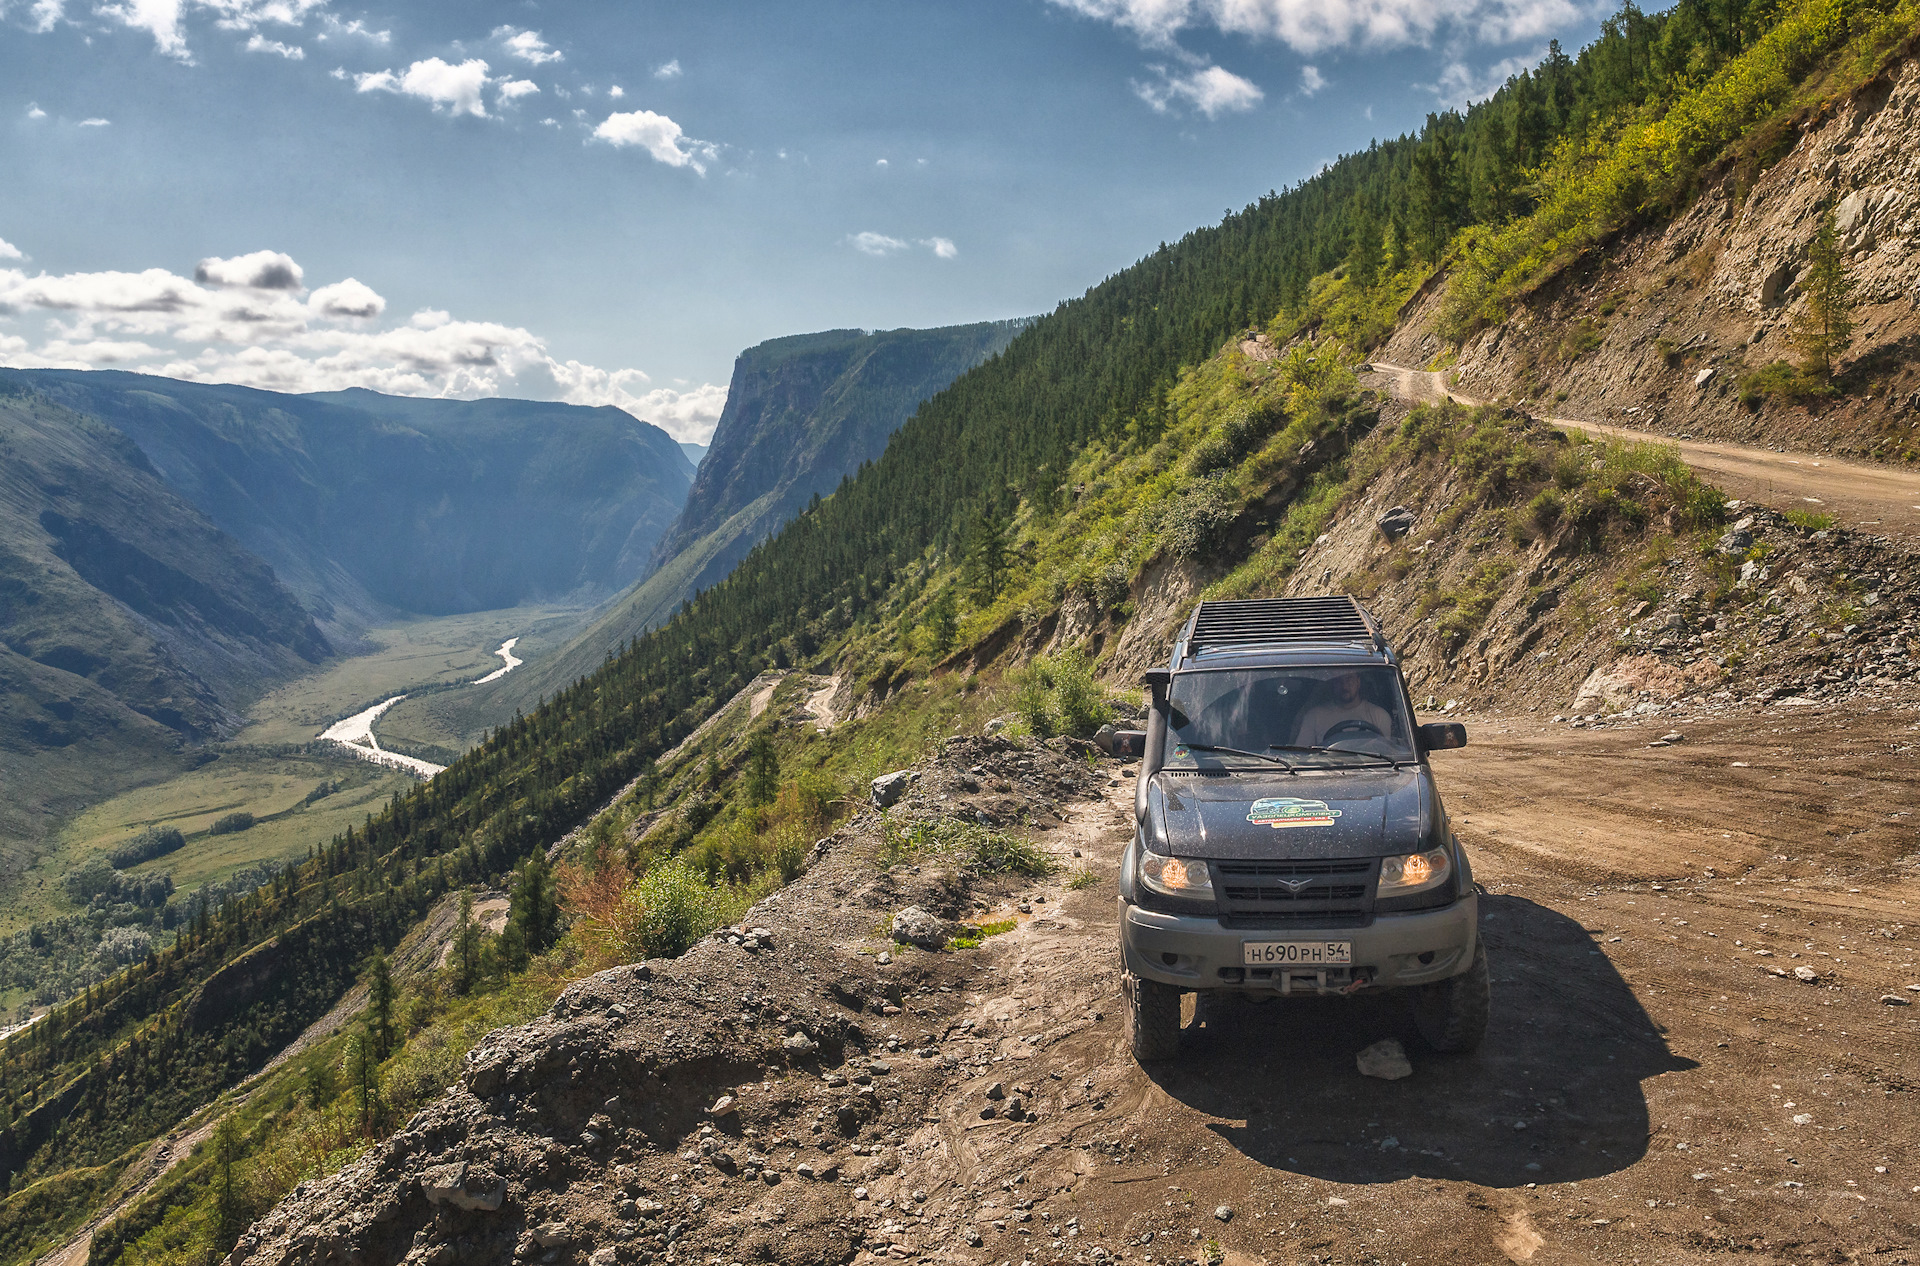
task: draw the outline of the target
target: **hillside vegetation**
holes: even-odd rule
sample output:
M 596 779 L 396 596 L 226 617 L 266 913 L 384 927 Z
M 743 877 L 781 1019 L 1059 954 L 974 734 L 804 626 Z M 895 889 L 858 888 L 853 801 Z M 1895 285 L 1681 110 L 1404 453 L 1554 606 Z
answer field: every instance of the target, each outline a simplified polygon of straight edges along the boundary
M 1587 614 L 1597 591 L 1650 583 L 1647 566 L 1709 545 L 1723 503 L 1660 452 L 1568 449 L 1522 415 L 1438 411 L 1391 419 L 1353 377 L 1356 350 L 1391 331 L 1395 313 L 1483 228 L 1513 224 L 1546 206 L 1539 147 L 1502 150 L 1524 122 L 1542 145 L 1601 144 L 1634 111 L 1648 118 L 1744 73 L 1780 26 L 1826 10 L 1812 1 L 1773 12 L 1686 6 L 1652 18 L 1628 9 L 1577 60 L 1556 56 L 1484 105 L 1348 160 L 1154 254 L 1043 318 L 917 411 L 878 459 L 751 554 L 674 618 L 298 866 L 197 920 L 181 937 L 0 1046 L 0 1172 L 13 1190 L 110 1163 L 259 1062 L 326 1009 L 382 949 L 453 888 L 514 876 L 519 932 L 497 943 L 495 975 L 548 988 L 601 958 L 576 935 L 539 962 L 524 960 L 551 931 L 538 857 L 580 826 L 568 888 L 580 931 L 624 917 L 621 954 L 665 952 L 791 875 L 864 778 L 906 762 L 931 742 L 1015 704 L 1025 726 L 1057 729 L 1094 715 L 1082 653 L 1117 670 L 1164 646 L 1164 622 L 1197 593 L 1274 593 L 1339 528 L 1373 539 L 1366 498 L 1411 479 L 1452 487 L 1459 513 L 1430 533 L 1441 552 L 1360 557 L 1344 579 L 1390 597 L 1420 622 L 1422 663 L 1437 674 L 1477 654 L 1483 621 L 1501 603 L 1564 600 L 1563 636 L 1603 637 Z M 343 1159 L 398 1122 L 370 1115 L 375 1085 L 431 1048 L 438 1060 L 409 1094 L 446 1077 L 462 1039 L 424 1020 L 414 1056 L 356 1057 L 357 1099 L 317 1089 L 309 1103 L 353 1105 L 359 1125 L 288 1163 L 289 1115 L 233 1144 L 267 1199 Z M 104 1263 L 138 1242 L 140 1260 L 178 1260 L 231 1244 L 245 1220 L 206 1159 L 95 1244 Z M 1896 8 L 1847 7 L 1827 59 L 1804 62 L 1774 116 L 1726 122 L 1725 135 L 1755 136 L 1809 91 L 1845 92 L 1906 36 Z M 832 661 L 851 720 L 822 737 L 792 725 L 804 676 L 770 690 L 765 709 L 688 736 L 764 671 L 810 666 Z M 986 829 L 960 846 L 987 858 L 1010 856 Z M 47 1233 L 22 1204 L 18 1244 Z M 1514 562 L 1551 555 L 1537 580 Z M 476 948 L 452 978 L 475 980 Z M 1012 679 L 1001 669 L 1053 652 Z M 1700 601 L 1733 601 L 1731 580 Z

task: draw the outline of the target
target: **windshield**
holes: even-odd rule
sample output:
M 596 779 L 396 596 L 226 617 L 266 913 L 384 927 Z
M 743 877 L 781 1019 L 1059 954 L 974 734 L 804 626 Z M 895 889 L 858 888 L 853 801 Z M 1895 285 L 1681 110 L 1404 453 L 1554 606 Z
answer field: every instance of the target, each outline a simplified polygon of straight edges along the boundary
M 1338 667 L 1183 672 L 1172 677 L 1166 765 L 1173 767 L 1235 763 L 1250 755 L 1281 758 L 1290 765 L 1350 763 L 1361 757 L 1414 760 L 1398 673 L 1387 667 Z

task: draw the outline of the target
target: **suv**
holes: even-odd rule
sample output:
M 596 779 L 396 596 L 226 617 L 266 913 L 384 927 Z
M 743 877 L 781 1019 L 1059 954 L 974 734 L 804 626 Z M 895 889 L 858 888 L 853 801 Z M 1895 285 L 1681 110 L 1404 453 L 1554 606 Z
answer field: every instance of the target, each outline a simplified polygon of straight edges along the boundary
M 1108 744 L 1116 754 L 1141 756 L 1135 799 L 1136 836 L 1120 868 L 1120 940 L 1131 1002 L 1133 1052 L 1142 1063 L 1171 1058 L 1179 1046 L 1182 994 L 1275 997 L 1401 990 L 1410 995 L 1420 1034 L 1439 1051 L 1470 1051 L 1483 1037 L 1489 1009 L 1489 975 L 1468 859 L 1452 832 L 1427 762 L 1428 751 L 1465 745 L 1465 728 L 1453 722 L 1413 726 L 1411 702 L 1398 660 L 1373 617 L 1349 596 L 1200 603 L 1174 644 L 1170 667 L 1145 675 L 1152 699 L 1146 730 L 1114 733 Z

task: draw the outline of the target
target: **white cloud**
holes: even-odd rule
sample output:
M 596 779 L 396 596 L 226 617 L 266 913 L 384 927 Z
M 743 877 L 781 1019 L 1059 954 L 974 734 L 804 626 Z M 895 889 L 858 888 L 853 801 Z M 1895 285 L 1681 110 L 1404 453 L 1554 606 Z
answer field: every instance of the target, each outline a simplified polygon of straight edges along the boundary
M 352 277 L 318 288 L 308 297 L 307 308 L 316 316 L 326 319 L 342 319 L 363 320 L 381 316 L 386 306 L 385 299 L 363 283 Z
M 303 287 L 303 269 L 289 256 L 280 252 L 261 250 L 228 259 L 210 258 L 201 260 L 195 269 L 194 280 L 200 284 L 218 288 L 246 288 L 264 290 L 300 291 Z
M 621 99 L 626 95 L 624 88 L 617 84 L 609 87 L 608 92 L 609 99 Z
M 848 240 L 855 249 L 871 256 L 882 257 L 907 248 L 909 243 L 901 239 L 871 231 L 862 231 L 851 236 Z
M 662 80 L 668 80 L 680 77 L 683 73 L 681 65 L 676 58 L 656 68 L 652 73 L 655 79 Z
M 303 48 L 267 38 L 255 31 L 246 42 L 245 49 L 251 52 L 270 52 L 290 60 L 303 60 L 306 55 Z
M 386 303 L 372 288 L 350 277 L 318 288 L 302 301 L 297 290 L 298 264 L 276 251 L 202 261 L 205 284 L 161 269 L 37 276 L 0 266 L 0 325 L 39 321 L 38 341 L 0 327 L 0 363 L 21 367 L 117 367 L 198 381 L 228 382 L 284 391 L 325 391 L 357 386 L 396 394 L 450 397 L 519 396 L 620 407 L 686 441 L 706 442 L 725 402 L 726 387 L 704 383 L 681 390 L 654 386 L 639 368 L 608 369 L 553 357 L 542 339 L 524 328 L 456 319 L 446 311 L 422 308 L 401 325 L 381 327 Z
M 1264 96 L 1264 92 L 1252 82 L 1218 66 L 1207 66 L 1176 75 L 1162 65 L 1149 68 L 1159 77 L 1156 81 L 1136 81 L 1133 85 L 1136 94 L 1158 112 L 1166 112 L 1174 102 L 1183 102 L 1212 119 L 1223 113 L 1251 110 Z
M 710 144 L 685 137 L 681 127 L 669 117 L 650 111 L 642 110 L 612 114 L 596 127 L 592 135 L 617 147 L 639 146 L 644 148 L 658 161 L 675 167 L 690 167 L 704 176 L 706 168 L 702 159 L 713 159 L 718 151 Z
M 373 30 L 361 19 L 343 21 L 331 13 L 321 13 L 321 19 L 324 29 L 318 34 L 318 38 L 324 40 L 332 36 L 359 38 L 383 45 L 390 43 L 391 33 L 387 30 Z
M 502 101 L 513 101 L 525 96 L 540 93 L 540 88 L 534 81 L 522 79 L 508 79 L 498 83 L 498 93 Z
M 118 21 L 128 28 L 147 31 L 154 40 L 157 52 L 183 60 L 191 60 L 182 28 L 183 0 L 127 0 L 119 5 L 100 5 L 96 11 L 100 16 Z
M 35 103 L 30 103 L 26 113 L 28 118 L 32 120 L 39 120 L 47 117 L 47 113 Z
M 80 121 L 78 126 L 91 128 L 106 127 L 111 126 L 111 121 L 105 118 L 99 117 L 92 117 Z
M 1534 54 L 1506 58 L 1478 72 L 1460 61 L 1450 62 L 1443 70 L 1436 83 L 1419 85 L 1437 95 L 1445 106 L 1463 108 L 1473 101 L 1484 100 L 1502 87 L 1509 78 L 1538 63 L 1545 56 L 1543 50 Z
M 1300 90 L 1303 96 L 1312 96 L 1327 85 L 1327 81 L 1321 72 L 1314 65 L 1303 65 L 1301 73 L 1301 85 Z
M 26 257 L 20 249 L 4 239 L 0 239 L 0 260 L 20 260 Z
M 876 160 L 875 165 L 877 168 L 886 169 L 889 165 L 888 159 L 881 158 Z
M 530 30 L 515 31 L 513 27 L 504 25 L 493 29 L 492 37 L 500 42 L 508 54 L 536 65 L 545 64 L 562 60 L 564 54 L 550 47 L 537 32 Z
M 386 91 L 428 100 L 437 112 L 443 109 L 455 116 L 467 114 L 477 117 L 488 117 L 481 96 L 487 81 L 488 63 L 479 59 L 470 59 L 453 66 L 437 56 L 412 63 L 404 72 L 381 71 L 352 76 L 358 92 Z
M 1444 27 L 1487 42 L 1504 43 L 1539 37 L 1565 25 L 1583 12 L 1574 0 L 1051 0 L 1055 4 L 1126 29 L 1150 46 L 1169 47 L 1180 32 L 1193 27 L 1211 27 L 1225 34 L 1275 39 L 1306 55 L 1346 45 L 1389 46 L 1427 43 Z
M 64 16 L 64 0 L 36 0 L 30 11 L 32 29 L 37 33 L 47 33 L 54 29 Z
M 951 239 L 936 236 L 921 240 L 920 244 L 929 247 L 938 258 L 947 259 L 956 258 L 959 252 L 956 245 Z

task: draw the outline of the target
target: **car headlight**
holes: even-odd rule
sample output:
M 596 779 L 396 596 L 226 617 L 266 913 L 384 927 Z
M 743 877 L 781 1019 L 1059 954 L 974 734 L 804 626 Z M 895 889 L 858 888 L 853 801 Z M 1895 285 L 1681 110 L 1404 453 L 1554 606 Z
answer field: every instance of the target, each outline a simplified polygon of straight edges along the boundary
M 1444 847 L 1424 852 L 1388 857 L 1382 861 L 1378 892 L 1381 897 L 1404 895 L 1432 890 L 1451 881 L 1452 871 L 1450 856 Z
M 1143 850 L 1139 873 L 1141 880 L 1148 889 L 1163 895 L 1189 899 L 1212 901 L 1215 895 L 1209 869 L 1206 861 L 1162 856 Z

